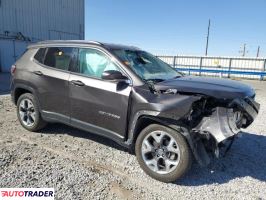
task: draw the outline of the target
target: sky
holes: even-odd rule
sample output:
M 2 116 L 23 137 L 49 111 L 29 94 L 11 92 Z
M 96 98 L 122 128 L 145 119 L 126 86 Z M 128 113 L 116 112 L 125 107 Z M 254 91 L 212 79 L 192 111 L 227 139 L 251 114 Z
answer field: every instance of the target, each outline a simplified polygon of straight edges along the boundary
M 103 42 L 115 43 L 133 45 L 156 54 L 175 55 L 205 55 L 208 20 L 211 20 L 208 55 L 217 56 L 240 56 L 246 43 L 247 57 L 251 57 L 256 56 L 258 46 L 260 46 L 260 56 L 266 57 L 266 0 L 163 0 L 85 0 L 85 40 L 95 40 Z

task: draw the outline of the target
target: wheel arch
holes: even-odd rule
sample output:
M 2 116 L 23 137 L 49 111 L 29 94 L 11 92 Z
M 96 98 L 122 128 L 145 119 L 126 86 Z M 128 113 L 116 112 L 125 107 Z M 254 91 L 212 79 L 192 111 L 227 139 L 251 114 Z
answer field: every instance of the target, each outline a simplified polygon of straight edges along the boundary
M 206 166 L 210 163 L 210 159 L 203 144 L 200 140 L 196 140 L 186 127 L 179 125 L 176 123 L 171 119 L 164 118 L 164 119 L 160 118 L 155 115 L 144 115 L 138 116 L 137 121 L 136 120 L 133 131 L 131 128 L 132 134 L 132 138 L 128 138 L 128 142 L 130 142 L 130 151 L 133 152 L 136 150 L 134 148 L 136 140 L 142 130 L 151 124 L 159 124 L 165 126 L 178 132 L 185 138 L 194 156 L 198 163 L 202 166 Z
M 34 96 L 36 100 L 38 105 L 40 105 L 40 103 L 35 91 L 33 87 L 32 89 L 32 87 L 21 83 L 17 83 L 14 89 L 13 100 L 13 101 L 15 104 L 16 105 L 18 100 L 21 95 L 27 93 L 31 93 L 33 96 L 34 94 Z
M 151 124 L 159 124 L 167 127 L 179 132 L 186 138 L 187 138 L 187 134 L 183 131 L 181 126 L 176 125 L 172 122 L 171 121 L 173 120 L 167 119 L 162 119 L 155 116 L 149 115 L 143 115 L 139 117 L 135 125 L 133 135 L 132 142 L 134 143 L 136 140 L 141 131 L 142 130 Z
M 30 88 L 26 86 L 24 86 L 20 85 L 22 86 L 17 86 L 14 91 L 14 103 L 17 104 L 17 102 L 20 96 L 26 93 L 31 93 L 32 95 L 33 91 L 31 88 Z

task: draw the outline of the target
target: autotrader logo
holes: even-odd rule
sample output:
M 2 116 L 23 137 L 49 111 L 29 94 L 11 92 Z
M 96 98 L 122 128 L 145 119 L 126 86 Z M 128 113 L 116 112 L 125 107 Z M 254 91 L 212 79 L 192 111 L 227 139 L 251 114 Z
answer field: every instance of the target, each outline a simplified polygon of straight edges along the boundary
M 7 200 L 5 199 L 12 200 L 50 200 L 54 200 L 54 189 L 52 188 L 0 188 L 0 200 Z

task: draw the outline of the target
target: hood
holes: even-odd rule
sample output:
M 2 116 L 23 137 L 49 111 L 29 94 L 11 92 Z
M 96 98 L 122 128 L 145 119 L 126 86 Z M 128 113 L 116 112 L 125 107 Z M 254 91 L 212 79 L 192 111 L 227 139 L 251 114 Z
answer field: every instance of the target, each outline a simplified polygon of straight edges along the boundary
M 217 78 L 212 78 L 192 76 L 184 76 L 178 78 L 166 80 L 167 81 L 160 82 L 155 85 L 155 89 L 158 90 L 176 89 L 178 92 L 193 93 L 202 94 L 210 96 L 221 99 L 230 99 L 241 98 L 248 97 L 246 96 L 252 97 L 255 95 L 255 91 L 249 86 L 238 81 L 231 80 L 227 79 Z

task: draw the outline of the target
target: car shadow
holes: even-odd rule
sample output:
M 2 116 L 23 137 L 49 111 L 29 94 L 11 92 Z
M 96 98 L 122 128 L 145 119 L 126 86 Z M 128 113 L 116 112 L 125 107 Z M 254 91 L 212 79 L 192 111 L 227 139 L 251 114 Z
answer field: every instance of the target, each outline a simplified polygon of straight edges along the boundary
M 111 140 L 102 136 L 97 135 L 92 133 L 77 129 L 63 124 L 51 123 L 52 124 L 48 124 L 41 132 L 45 134 L 67 134 L 71 136 L 76 137 L 92 140 L 93 141 L 110 147 L 118 150 L 128 152 L 128 151 L 126 148 Z
M 175 184 L 181 185 L 192 186 L 196 186 L 212 184 L 221 184 L 226 183 L 232 180 L 243 177 L 250 177 L 262 181 L 266 182 L 266 136 L 251 134 L 253 133 L 242 132 L 241 137 L 236 139 L 234 144 L 225 157 L 222 157 L 218 159 L 212 159 L 211 164 L 207 167 L 201 167 L 197 164 L 193 164 L 191 169 L 186 176 L 182 179 L 175 182 Z
M 241 137 L 237 138 L 231 148 L 228 152 L 225 157 L 220 157 L 219 159 L 213 158 L 210 165 L 206 167 L 200 167 L 195 161 L 193 164 L 189 172 L 181 179 L 174 182 L 174 184 L 186 186 L 197 186 L 213 184 L 221 184 L 226 183 L 232 180 L 243 177 L 251 177 L 258 180 L 262 181 L 266 181 L 266 136 L 251 134 L 253 133 L 242 132 Z M 101 144 L 106 145 L 110 147 L 121 151 L 128 152 L 128 150 L 122 146 L 116 143 L 111 140 L 104 137 L 74 128 L 61 124 L 50 124 L 42 130 L 42 133 L 49 134 L 67 134 L 73 136 L 91 140 Z

